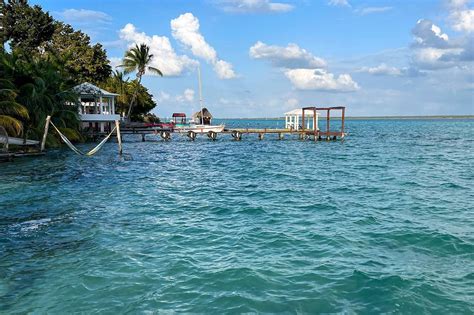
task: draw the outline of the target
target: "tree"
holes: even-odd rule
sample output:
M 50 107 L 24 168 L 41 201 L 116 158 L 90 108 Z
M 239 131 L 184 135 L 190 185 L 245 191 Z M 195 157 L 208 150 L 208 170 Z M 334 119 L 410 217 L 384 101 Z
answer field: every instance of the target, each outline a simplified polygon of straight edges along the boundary
M 0 79 L 0 126 L 3 126 L 11 136 L 15 136 L 20 135 L 23 130 L 23 125 L 20 119 L 28 119 L 28 109 L 15 101 L 16 95 L 15 88 L 12 82 L 6 79 Z
M 19 48 L 27 54 L 37 50 L 38 47 L 45 42 L 50 40 L 54 32 L 55 28 L 53 24 L 53 19 L 49 14 L 44 12 L 40 6 L 36 5 L 32 7 L 28 5 L 27 0 L 10 0 L 5 6 L 3 12 L 3 40 L 6 41 L 10 40 L 10 46 L 14 49 Z
M 135 105 L 130 114 L 130 118 L 141 120 L 142 116 L 147 113 L 156 106 L 156 104 L 147 88 L 140 84 L 135 80 L 131 82 L 124 80 L 124 73 L 119 71 L 115 71 L 112 77 L 111 77 L 104 83 L 100 85 L 103 88 L 108 91 L 119 94 L 119 95 L 116 99 L 115 108 L 116 106 L 116 112 L 123 114 L 127 112 L 132 99 L 136 93 Z
M 64 70 L 70 73 L 77 83 L 90 82 L 96 84 L 103 82 L 110 76 L 112 70 L 107 57 L 106 52 L 100 43 L 91 46 L 89 36 L 79 31 L 75 31 L 70 25 L 60 22 L 55 22 L 55 31 L 50 41 L 46 43 L 45 48 L 47 55 L 55 54 L 61 57 L 64 63 Z
M 10 0 L 2 12 L 4 13 L 3 20 L 4 29 L 1 33 L 3 40 L 10 41 L 10 47 L 20 53 L 29 56 L 37 56 L 43 58 L 47 58 L 52 54 L 63 59 L 64 69 L 75 79 L 76 83 L 81 83 L 87 81 L 97 84 L 106 80 L 111 75 L 111 68 L 104 48 L 99 43 L 92 45 L 89 36 L 80 31 L 76 31 L 68 24 L 54 20 L 48 13 L 43 12 L 40 6 L 29 6 L 27 0 Z
M 124 68 L 124 73 L 127 74 L 136 71 L 137 81 L 136 88 L 131 101 L 126 118 L 129 119 L 132 112 L 132 109 L 135 104 L 141 83 L 142 76 L 146 73 L 147 70 L 158 75 L 163 76 L 162 72 L 158 69 L 150 66 L 149 65 L 153 57 L 149 52 L 150 47 L 145 44 L 141 44 L 139 47 L 137 43 L 135 46 L 126 52 L 121 65 L 118 66 Z
M 15 118 L 21 123 L 23 139 L 31 138 L 40 140 L 43 131 L 46 118 L 48 114 L 57 127 L 72 140 L 80 140 L 79 127 L 79 121 L 76 103 L 78 97 L 71 89 L 73 81 L 61 71 L 61 63 L 50 58 L 45 59 L 35 57 L 19 56 L 15 50 L 11 53 L 2 53 L 0 57 L 0 76 L 6 82 L 11 82 L 10 90 L 14 93 L 9 93 L 10 99 L 27 110 L 25 115 L 18 111 Z M 49 144 L 58 145 L 60 140 L 51 133 L 48 138 Z M 14 108 L 10 106 L 10 111 Z

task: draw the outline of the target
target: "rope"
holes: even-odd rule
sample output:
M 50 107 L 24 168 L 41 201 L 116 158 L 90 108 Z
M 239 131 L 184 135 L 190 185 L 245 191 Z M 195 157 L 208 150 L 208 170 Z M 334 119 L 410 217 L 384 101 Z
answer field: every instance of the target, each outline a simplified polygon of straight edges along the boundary
M 94 148 L 87 153 L 86 152 L 86 156 L 91 156 L 93 155 L 101 149 L 102 147 L 108 140 L 115 131 L 116 129 L 116 125 L 111 132 Z
M 115 126 L 111 132 L 95 147 L 88 152 L 84 153 L 74 146 L 66 136 L 60 132 L 60 130 L 55 126 L 53 122 L 50 122 L 50 123 L 58 133 L 59 134 L 61 138 L 69 148 L 77 154 L 80 155 L 91 156 L 98 152 L 102 147 L 108 140 L 115 131 L 117 127 Z

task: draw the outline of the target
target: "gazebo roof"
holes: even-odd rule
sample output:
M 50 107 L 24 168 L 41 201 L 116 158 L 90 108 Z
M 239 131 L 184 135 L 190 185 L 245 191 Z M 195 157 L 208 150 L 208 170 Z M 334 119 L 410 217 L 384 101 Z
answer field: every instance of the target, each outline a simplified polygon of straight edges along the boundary
M 120 95 L 118 94 L 109 92 L 94 85 L 88 82 L 84 82 L 84 83 L 78 85 L 73 88 L 73 90 L 82 96 L 101 96 L 112 97 Z
M 186 117 L 186 114 L 184 113 L 173 113 L 172 116 L 173 118 L 178 117 Z
M 285 116 L 302 116 L 302 113 L 303 111 L 300 107 L 299 109 L 295 109 L 285 113 Z M 309 116 L 312 117 L 313 115 L 313 111 L 309 110 L 305 110 L 305 116 Z M 316 114 L 319 115 L 319 113 Z

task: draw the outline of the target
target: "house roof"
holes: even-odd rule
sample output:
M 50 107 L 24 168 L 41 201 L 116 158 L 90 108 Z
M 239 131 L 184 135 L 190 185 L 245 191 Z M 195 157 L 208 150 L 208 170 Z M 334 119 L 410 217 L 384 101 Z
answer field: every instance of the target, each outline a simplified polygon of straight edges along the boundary
M 74 91 L 82 96 L 107 96 L 111 97 L 114 96 L 118 96 L 119 94 L 109 92 L 94 85 L 88 82 L 84 82 L 84 83 L 78 85 L 73 88 Z
M 209 110 L 207 108 L 203 108 L 202 111 L 204 117 L 211 118 L 213 117 Z M 199 112 L 194 113 L 192 117 L 195 118 L 201 118 L 201 111 L 197 111 Z

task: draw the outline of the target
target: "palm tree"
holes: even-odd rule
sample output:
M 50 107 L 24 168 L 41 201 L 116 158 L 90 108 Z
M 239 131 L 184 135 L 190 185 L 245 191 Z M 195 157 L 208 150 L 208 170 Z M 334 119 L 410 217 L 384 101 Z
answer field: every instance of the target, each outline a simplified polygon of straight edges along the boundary
M 116 70 L 112 72 L 113 76 L 113 80 L 115 84 L 117 84 L 121 95 L 122 94 L 124 93 L 124 89 L 123 88 L 125 83 L 128 82 L 128 77 L 125 81 L 124 78 L 124 72 L 123 72 Z
M 3 126 L 11 135 L 16 136 L 20 134 L 23 130 L 23 125 L 21 121 L 29 118 L 28 111 L 26 107 L 16 102 L 15 99 L 17 94 L 14 90 L 14 86 L 9 80 L 5 79 L 0 79 L 0 126 Z
M 72 140 L 80 139 L 79 130 L 80 121 L 77 112 L 77 96 L 71 89 L 74 82 L 61 71 L 61 60 L 41 59 L 28 56 L 19 57 L 15 51 L 11 53 L 0 53 L 0 124 L 16 135 L 22 134 L 24 141 L 28 138 L 39 139 L 43 133 L 46 117 L 49 115 L 59 129 Z M 60 143 L 58 138 L 51 135 L 47 140 L 49 144 L 56 145 Z
M 129 119 L 132 111 L 132 109 L 135 104 L 138 92 L 142 77 L 146 72 L 148 70 L 153 73 L 163 76 L 163 73 L 159 69 L 149 66 L 149 65 L 154 55 L 149 53 L 150 47 L 145 44 L 137 45 L 126 52 L 121 65 L 117 67 L 124 67 L 124 74 L 128 74 L 135 71 L 137 72 L 136 76 L 137 76 L 138 83 L 129 106 L 128 112 L 126 118 Z

